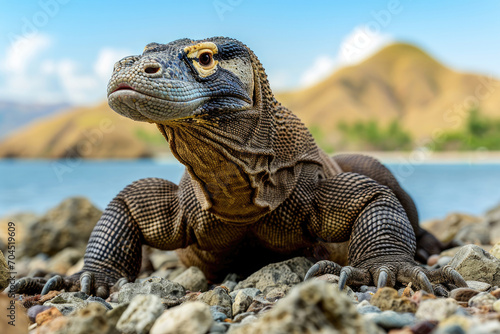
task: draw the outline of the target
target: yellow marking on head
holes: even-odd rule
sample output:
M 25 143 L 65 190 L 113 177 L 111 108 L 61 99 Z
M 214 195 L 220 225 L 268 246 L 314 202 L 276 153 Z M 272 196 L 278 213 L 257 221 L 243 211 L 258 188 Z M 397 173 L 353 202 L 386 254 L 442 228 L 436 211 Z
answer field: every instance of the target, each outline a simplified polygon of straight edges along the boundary
M 214 59 L 212 61 L 209 65 L 203 65 L 195 59 L 198 58 L 199 60 L 199 56 L 205 53 L 209 53 L 211 58 L 212 56 L 218 53 L 217 45 L 211 42 L 202 42 L 204 43 L 199 43 L 195 45 L 185 47 L 183 52 L 186 52 L 188 58 L 192 59 L 193 64 L 195 68 L 199 73 L 201 77 L 207 77 L 211 75 L 216 72 L 218 61 Z

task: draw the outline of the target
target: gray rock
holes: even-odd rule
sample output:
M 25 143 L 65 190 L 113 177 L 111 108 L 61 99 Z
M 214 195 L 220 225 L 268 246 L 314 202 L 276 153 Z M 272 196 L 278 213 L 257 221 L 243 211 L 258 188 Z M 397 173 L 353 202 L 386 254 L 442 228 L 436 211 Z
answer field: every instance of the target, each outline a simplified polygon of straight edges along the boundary
M 470 280 L 466 282 L 469 288 L 482 292 L 487 291 L 491 288 L 491 284 L 486 283 L 478 281 L 472 281 Z
M 453 325 L 449 325 L 441 327 L 440 327 L 431 333 L 433 334 L 466 334 L 466 330 L 463 328 L 458 324 L 451 324 Z M 476 333 L 474 332 L 469 332 L 472 333 Z
M 500 322 L 498 321 L 488 321 L 486 322 L 477 324 L 469 329 L 469 333 L 480 334 L 496 334 L 500 333 Z
M 212 317 L 215 322 L 222 322 L 228 318 L 226 314 L 220 311 L 221 308 L 218 306 L 210 306 L 210 310 L 212 315 Z
M 213 323 L 212 317 L 208 306 L 204 303 L 195 301 L 196 302 L 187 302 L 179 306 L 166 310 L 156 321 L 151 329 L 150 334 L 205 334 L 211 327 Z
M 130 303 L 122 303 L 124 304 L 119 304 L 114 306 L 113 309 L 107 312 L 106 315 L 107 320 L 111 325 L 115 327 L 122 315 L 128 307 Z
M 468 302 L 469 307 L 475 307 L 479 308 L 484 307 L 492 309 L 493 307 L 493 303 L 495 303 L 497 299 L 491 294 L 487 292 L 482 292 L 477 295 L 471 298 Z
M 415 315 L 411 313 L 400 313 L 392 311 L 386 311 L 378 313 L 369 313 L 364 315 L 364 318 L 370 320 L 374 322 L 379 326 L 387 330 L 401 328 L 405 326 L 410 326 L 414 325 L 416 321 L 415 319 Z
M 195 292 L 201 291 L 202 292 L 207 291 L 208 287 L 208 283 L 206 278 L 202 271 L 198 267 L 192 266 L 177 276 L 172 281 L 180 284 L 187 290 Z
M 251 316 L 255 316 L 255 313 L 253 312 L 243 312 L 245 313 L 241 313 L 234 317 L 233 322 L 233 323 L 237 323 L 240 322 L 247 317 L 253 315 Z
M 112 310 L 113 308 L 110 304 L 103 299 L 99 297 L 95 296 L 92 296 L 85 299 L 89 302 L 96 302 L 101 304 L 108 310 Z
M 37 315 L 38 314 L 46 310 L 51 308 L 51 306 L 39 305 L 34 305 L 28 309 L 27 314 L 31 322 L 34 323 Z
M 249 316 L 244 319 L 242 325 L 233 325 L 230 329 L 229 334 L 248 333 L 302 333 L 306 332 L 339 333 L 379 333 L 380 331 L 373 322 L 365 320 L 356 310 L 350 299 L 327 282 L 316 280 L 309 280 L 293 288 L 286 297 L 278 301 L 274 307 L 260 317 Z
M 500 285 L 500 260 L 496 258 L 478 246 L 474 245 L 467 245 L 460 248 L 459 252 L 453 258 L 449 265 L 460 273 L 465 280 L 481 281 L 493 285 Z
M 185 295 L 185 290 L 183 286 L 178 283 L 173 282 L 163 278 L 150 278 L 140 283 L 128 283 L 123 286 L 118 293 L 118 303 L 130 302 L 136 295 L 154 295 L 160 298 L 171 299 L 177 300 Z
M 83 258 L 84 254 L 84 250 L 71 247 L 62 250 L 55 255 L 50 260 L 47 265 L 47 269 L 49 272 L 53 272 L 65 275 L 70 268 L 74 265 L 81 259 Z
M 221 287 L 217 287 L 212 290 L 205 292 L 198 296 L 197 300 L 201 301 L 211 306 L 220 306 L 220 311 L 224 313 L 228 318 L 232 318 L 232 302 L 231 298 L 228 293 L 227 290 Z
M 444 267 L 444 266 L 449 264 L 449 262 L 454 258 L 450 256 L 440 256 L 437 262 L 438 267 Z
M 81 298 L 83 293 L 77 292 L 65 292 L 60 294 L 54 298 L 48 301 L 43 304 L 45 306 L 55 307 L 64 315 L 68 315 L 73 312 L 80 309 L 85 308 L 90 302 Z
M 372 297 L 374 294 L 371 292 L 355 292 L 355 295 L 358 301 L 359 302 L 366 301 L 370 301 Z
M 127 308 L 123 313 L 117 323 L 117 329 L 122 332 L 128 334 L 144 334 L 148 333 L 156 320 L 163 312 L 164 308 L 160 298 L 155 295 L 137 295 L 132 300 Z
M 480 292 L 470 288 L 458 288 L 451 291 L 450 292 L 449 297 L 454 299 L 460 302 L 467 302 L 473 297 L 479 293 Z
M 4 290 L 9 284 L 9 280 L 10 276 L 9 271 L 7 264 L 7 262 L 1 250 L 0 252 L 0 292 Z
M 237 294 L 238 294 L 241 292 L 249 296 L 253 299 L 256 296 L 263 293 L 258 289 L 256 288 L 243 288 L 245 289 L 241 289 L 230 292 L 229 294 L 231 298 L 233 303 L 234 303 Z
M 233 316 L 246 312 L 246 311 L 252 302 L 254 298 L 246 293 L 245 293 L 244 289 L 240 290 L 237 291 L 239 291 L 235 298 L 235 299 L 232 305 L 232 310 Z
M 478 224 L 466 226 L 462 229 L 456 234 L 455 239 L 463 244 L 477 244 L 488 245 L 490 242 L 490 230 L 487 224 L 483 223 Z
M 377 307 L 372 305 L 367 301 L 365 300 L 356 305 L 357 312 L 361 314 L 374 313 L 379 313 L 382 311 Z
M 230 326 L 230 324 L 228 323 L 213 323 L 209 330 L 209 334 L 221 334 L 226 333 Z
M 234 290 L 237 290 L 245 288 L 256 288 L 262 291 L 265 296 L 272 288 L 281 287 L 287 289 L 302 282 L 306 273 L 313 263 L 305 258 L 301 257 L 297 257 L 286 261 L 271 264 L 264 267 L 251 275 L 246 279 L 238 283 Z
M 106 317 L 106 312 L 107 310 L 102 304 L 92 302 L 85 307 L 76 311 L 72 316 L 68 317 L 68 321 L 64 329 L 57 332 L 57 333 L 78 334 L 106 334 L 117 333 L 113 323 L 110 323 Z
M 450 298 L 444 299 L 431 299 L 423 300 L 417 310 L 416 315 L 417 319 L 422 320 L 430 320 L 441 321 L 445 319 L 455 313 L 459 307 L 457 303 L 454 299 Z
M 37 219 L 30 224 L 25 234 L 24 240 L 19 250 L 19 256 L 34 256 L 40 253 L 44 253 L 51 256 L 68 247 L 73 247 L 81 250 L 85 250 L 91 233 L 96 223 L 102 215 L 102 211 L 95 207 L 88 199 L 81 197 L 67 198 L 56 207 L 50 210 L 43 216 Z

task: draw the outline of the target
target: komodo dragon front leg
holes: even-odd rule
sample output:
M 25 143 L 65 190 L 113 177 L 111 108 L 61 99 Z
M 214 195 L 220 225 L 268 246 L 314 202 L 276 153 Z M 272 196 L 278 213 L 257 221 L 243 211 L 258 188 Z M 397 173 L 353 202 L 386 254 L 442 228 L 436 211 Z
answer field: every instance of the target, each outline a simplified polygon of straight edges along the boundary
M 310 225 L 312 233 L 326 242 L 340 242 L 349 241 L 348 266 L 342 267 L 331 261 L 319 261 L 307 272 L 306 279 L 326 273 L 332 273 L 340 276 L 339 288 L 343 289 L 346 284 L 358 285 L 375 283 L 379 288 L 387 285 L 392 286 L 398 282 L 405 283 L 413 282 L 416 287 L 432 293 L 432 283 L 450 283 L 460 287 L 467 287 L 466 282 L 455 270 L 448 266 L 434 270 L 427 270 L 419 266 L 413 259 L 416 248 L 414 232 L 403 207 L 390 189 L 363 175 L 355 173 L 341 173 L 331 179 L 319 183 L 316 192 L 315 202 L 317 209 Z
M 107 297 L 113 284 L 120 280 L 121 283 L 134 280 L 140 271 L 141 263 L 141 248 L 143 244 L 162 249 L 175 249 L 185 247 L 187 242 L 186 226 L 181 214 L 182 210 L 179 204 L 178 186 L 171 182 L 161 179 L 149 178 L 137 181 L 128 186 L 119 193 L 107 207 L 91 234 L 84 259 L 84 265 L 83 270 L 68 277 L 57 275 L 47 280 L 43 278 L 24 278 L 16 282 L 15 290 L 25 293 L 40 293 L 45 294 L 51 290 L 82 291 L 102 297 Z
M 450 248 L 450 245 L 444 245 L 431 234 L 424 229 L 419 224 L 419 218 L 417 209 L 413 200 L 401 187 L 393 174 L 381 163 L 376 159 L 372 157 L 359 154 L 340 154 L 334 156 L 333 159 L 341 168 L 345 172 L 355 172 L 367 176 L 382 185 L 389 187 L 396 196 L 398 200 L 402 205 L 413 228 L 417 242 L 416 259 L 425 263 L 430 255 L 440 253 L 445 249 Z

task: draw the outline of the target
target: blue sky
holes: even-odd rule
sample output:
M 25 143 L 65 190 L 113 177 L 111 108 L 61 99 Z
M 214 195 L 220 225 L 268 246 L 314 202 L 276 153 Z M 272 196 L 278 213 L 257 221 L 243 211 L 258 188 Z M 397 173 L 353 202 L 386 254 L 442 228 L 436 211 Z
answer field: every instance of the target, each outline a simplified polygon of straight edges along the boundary
M 500 19 L 500 1 L 419 1 L 415 0 L 363 1 L 267 1 L 255 0 L 163 1 L 142 1 L 48 0 L 30 1 L 0 0 L 0 99 L 41 103 L 68 102 L 78 104 L 95 103 L 105 98 L 105 87 L 114 61 L 126 55 L 140 53 L 148 42 L 166 42 L 185 37 L 196 39 L 222 35 L 240 39 L 254 50 L 266 68 L 272 85 L 275 90 L 303 87 L 316 82 L 339 67 L 358 62 L 389 43 L 399 41 L 415 43 L 447 65 L 461 71 L 478 72 L 500 78 Z

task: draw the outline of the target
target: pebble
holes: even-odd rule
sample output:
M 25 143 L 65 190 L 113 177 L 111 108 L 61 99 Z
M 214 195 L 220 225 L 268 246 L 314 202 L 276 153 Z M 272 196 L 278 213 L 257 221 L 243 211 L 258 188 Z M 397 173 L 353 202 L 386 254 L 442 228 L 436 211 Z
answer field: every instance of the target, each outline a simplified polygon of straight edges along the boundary
M 266 266 L 257 271 L 244 280 L 239 282 L 234 289 L 236 290 L 244 288 L 259 288 L 265 296 L 272 288 L 281 287 L 287 291 L 290 286 L 296 285 L 302 282 L 306 273 L 313 264 L 312 262 L 303 257 L 298 257 L 292 259 L 276 263 L 273 263 Z
M 44 323 L 49 322 L 58 317 L 62 316 L 62 313 L 55 307 L 50 307 L 50 308 L 38 313 L 35 318 L 35 322 L 36 322 L 38 326 L 42 326 Z
M 450 298 L 444 299 L 437 299 L 425 300 L 421 302 L 418 309 L 416 313 L 416 317 L 420 320 L 430 320 L 441 321 L 450 316 L 456 312 L 459 306 L 455 300 Z
M 233 316 L 246 312 L 246 311 L 252 302 L 254 298 L 244 292 L 243 290 L 239 290 L 239 291 L 234 300 L 232 306 L 232 312 Z
M 454 299 L 460 302 L 467 302 L 473 297 L 475 296 L 480 292 L 470 288 L 458 288 L 451 291 L 450 292 L 449 297 Z
M 256 296 L 263 293 L 260 290 L 256 288 L 245 288 L 243 289 L 235 290 L 229 293 L 230 296 L 232 300 L 233 303 L 235 299 L 237 294 L 240 292 L 242 292 L 246 295 L 250 296 L 252 299 Z
M 239 314 L 238 315 L 234 317 L 233 322 L 236 323 L 240 322 L 245 318 L 251 315 L 255 315 L 255 313 L 253 312 L 247 312 Z
M 371 299 L 371 304 L 378 307 L 380 310 L 385 311 L 390 310 L 398 312 L 409 312 L 413 313 L 416 311 L 417 307 L 416 303 L 409 299 L 405 297 L 400 297 L 395 289 L 388 287 L 380 288 Z
M 432 255 L 427 259 L 427 265 L 429 266 L 433 266 L 438 263 L 438 261 L 440 258 L 440 256 L 436 254 Z
M 387 330 L 401 328 L 405 326 L 409 326 L 414 325 L 416 321 L 414 313 L 399 313 L 392 311 L 384 311 L 379 313 L 369 313 L 364 315 L 364 318 L 372 321 L 379 326 Z
M 496 299 L 494 296 L 487 292 L 482 292 L 477 295 L 471 298 L 468 303 L 469 307 L 474 307 L 481 308 L 492 309 L 493 305 L 496 301 Z
M 437 263 L 438 267 L 445 267 L 443 266 L 448 265 L 453 258 L 454 257 L 448 256 L 442 256 L 438 259 Z
M 38 314 L 51 308 L 53 307 L 49 306 L 39 305 L 34 305 L 28 309 L 27 314 L 31 322 L 35 322 L 35 321 L 37 314 Z
M 76 310 L 81 309 L 88 305 L 88 301 L 81 297 L 87 297 L 86 295 L 79 292 L 64 292 L 55 297 L 49 301 L 46 302 L 42 305 L 49 306 L 53 306 L 57 308 L 63 315 L 68 315 L 72 312 Z
M 487 283 L 479 281 L 466 281 L 467 284 L 469 288 L 482 292 L 487 291 L 491 289 L 491 285 Z
M 178 283 L 173 282 L 163 278 L 154 277 L 156 278 L 149 278 L 140 283 L 128 283 L 122 286 L 118 294 L 117 301 L 120 303 L 129 302 L 138 295 L 154 295 L 160 298 L 177 300 L 183 297 L 186 293 L 184 287 Z
M 222 322 L 229 318 L 228 317 L 224 312 L 219 311 L 221 307 L 217 306 L 212 306 L 208 309 L 210 309 L 213 320 L 217 322 Z
M 195 292 L 199 291 L 203 292 L 208 290 L 208 283 L 206 278 L 204 274 L 198 267 L 192 266 L 177 276 L 172 281 L 180 284 L 187 290 Z
M 226 289 L 222 287 L 215 287 L 214 289 L 201 294 L 198 296 L 197 300 L 201 301 L 211 306 L 220 306 L 219 311 L 225 314 L 228 318 L 232 318 L 232 301 Z
M 476 245 L 466 245 L 461 247 L 457 254 L 453 258 L 449 265 L 458 271 L 466 281 L 468 280 L 479 281 L 494 285 L 500 285 L 500 275 L 497 274 L 500 272 L 500 260 L 480 247 Z
M 117 323 L 117 329 L 122 332 L 128 334 L 145 334 L 149 332 L 155 321 L 163 312 L 164 308 L 160 298 L 155 295 L 137 295 L 132 300 L 127 308 L 123 313 Z
M 355 292 L 355 295 L 358 301 L 359 302 L 366 301 L 370 301 L 374 294 L 373 292 Z
M 500 288 L 497 288 L 495 289 L 491 292 L 490 292 L 495 298 L 500 299 Z
M 500 333 L 500 323 L 497 319 L 497 321 L 489 321 L 475 325 L 470 328 L 470 333 L 477 334 L 496 334 Z
M 155 322 L 149 334 L 205 334 L 211 327 L 213 323 L 212 316 L 208 305 L 202 302 L 195 301 L 193 302 L 187 302 L 179 306 L 166 310 Z
M 500 300 L 498 300 L 494 302 L 492 306 L 494 311 L 500 313 Z
M 376 306 L 374 306 L 370 304 L 367 300 L 365 300 L 356 305 L 357 312 L 361 314 L 374 313 L 379 313 L 382 311 Z

